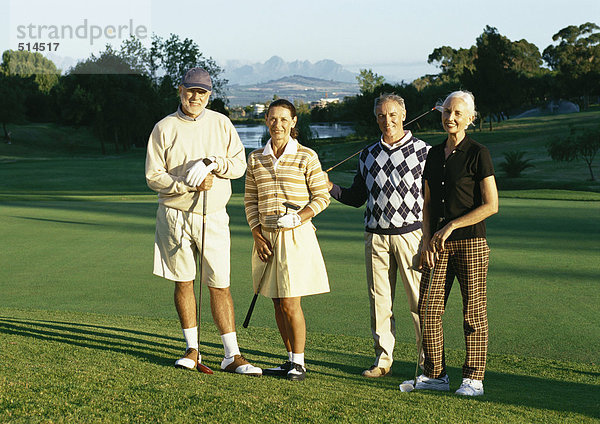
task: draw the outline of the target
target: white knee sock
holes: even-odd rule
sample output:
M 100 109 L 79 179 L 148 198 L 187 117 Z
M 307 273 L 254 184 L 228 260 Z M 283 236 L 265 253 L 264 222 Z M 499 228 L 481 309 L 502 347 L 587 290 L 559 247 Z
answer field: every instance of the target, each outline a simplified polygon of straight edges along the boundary
M 190 328 L 182 329 L 184 338 L 186 342 L 186 350 L 190 348 L 195 348 L 193 349 L 199 350 L 198 339 L 198 330 L 197 326 Z
M 288 359 L 291 363 L 292 361 L 292 357 L 293 353 L 290 351 L 286 353 L 288 353 Z
M 236 332 L 232 332 L 221 335 L 221 337 L 225 353 L 225 358 L 229 358 L 240 354 L 240 352 L 237 340 Z
M 304 367 L 305 366 L 304 357 L 304 353 L 292 353 L 292 362 L 300 365 Z

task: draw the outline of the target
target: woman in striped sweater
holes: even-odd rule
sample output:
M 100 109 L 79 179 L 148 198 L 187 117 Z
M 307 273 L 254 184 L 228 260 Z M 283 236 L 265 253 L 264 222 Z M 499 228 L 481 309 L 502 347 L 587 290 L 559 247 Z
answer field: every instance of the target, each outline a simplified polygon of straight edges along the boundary
M 316 153 L 298 143 L 296 130 L 297 114 L 294 105 L 286 100 L 280 99 L 271 103 L 266 113 L 266 122 L 271 138 L 264 147 L 254 151 L 249 155 L 245 189 L 245 207 L 246 215 L 254 240 L 252 255 L 252 269 L 254 290 L 273 300 L 277 325 L 288 353 L 288 360 L 278 367 L 264 370 L 263 374 L 285 376 L 290 380 L 298 381 L 305 379 L 304 352 L 306 336 L 306 326 L 301 304 L 302 296 L 329 292 L 329 284 L 324 263 L 311 219 L 329 205 L 329 195 L 325 178 Z M 285 203 L 299 206 L 299 212 L 289 210 Z

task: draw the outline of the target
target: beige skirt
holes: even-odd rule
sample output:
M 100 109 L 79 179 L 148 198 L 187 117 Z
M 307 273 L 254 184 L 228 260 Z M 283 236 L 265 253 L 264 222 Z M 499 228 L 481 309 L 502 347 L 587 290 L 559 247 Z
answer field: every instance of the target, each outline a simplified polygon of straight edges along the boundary
M 325 265 L 316 236 L 316 228 L 309 222 L 293 229 L 274 231 L 263 231 L 263 235 L 274 247 L 274 255 L 265 263 L 259 259 L 254 245 L 252 253 L 252 274 L 255 294 L 260 289 L 259 293 L 268 298 L 279 298 L 296 297 L 324 293 L 330 291 Z

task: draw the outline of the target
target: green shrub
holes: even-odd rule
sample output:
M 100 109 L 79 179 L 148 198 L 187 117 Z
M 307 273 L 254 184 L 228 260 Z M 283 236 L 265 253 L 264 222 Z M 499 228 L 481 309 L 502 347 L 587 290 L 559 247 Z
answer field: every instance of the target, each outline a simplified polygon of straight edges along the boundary
M 524 159 L 525 152 L 519 151 L 509 151 L 504 153 L 505 161 L 499 164 L 499 166 L 507 176 L 511 178 L 515 178 L 519 177 L 524 170 L 531 167 L 536 166 L 530 163 L 531 159 Z

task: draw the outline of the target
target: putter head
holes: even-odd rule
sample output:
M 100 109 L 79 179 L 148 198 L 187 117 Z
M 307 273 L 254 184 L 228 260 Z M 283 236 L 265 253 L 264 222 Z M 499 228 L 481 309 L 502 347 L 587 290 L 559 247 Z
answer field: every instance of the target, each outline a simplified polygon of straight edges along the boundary
M 214 374 L 212 370 L 207 366 L 199 362 L 197 364 L 197 370 L 202 373 L 207 374 Z
M 414 390 L 414 385 L 409 383 L 403 383 L 399 385 L 400 391 L 404 393 L 406 392 L 410 392 Z
M 293 210 L 295 211 L 300 210 L 300 206 L 294 204 L 289 202 L 284 202 L 283 205 L 284 206 L 286 207 L 286 213 L 288 208 Z

